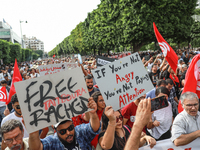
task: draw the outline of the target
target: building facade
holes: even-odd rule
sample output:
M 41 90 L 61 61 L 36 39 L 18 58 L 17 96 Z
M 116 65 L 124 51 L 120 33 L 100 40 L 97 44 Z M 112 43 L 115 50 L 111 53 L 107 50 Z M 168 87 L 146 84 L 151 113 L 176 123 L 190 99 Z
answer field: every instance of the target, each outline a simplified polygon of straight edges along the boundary
M 3 21 L 0 21 L 0 39 L 1 39 L 9 41 L 13 43 L 19 43 L 21 46 L 22 41 L 20 37 L 13 31 L 11 26 L 3 19 Z
M 25 44 L 25 48 L 29 48 L 33 50 L 40 50 L 44 51 L 44 42 L 40 40 L 35 37 L 31 37 L 31 38 L 26 37 L 26 35 L 23 35 L 23 39 Z

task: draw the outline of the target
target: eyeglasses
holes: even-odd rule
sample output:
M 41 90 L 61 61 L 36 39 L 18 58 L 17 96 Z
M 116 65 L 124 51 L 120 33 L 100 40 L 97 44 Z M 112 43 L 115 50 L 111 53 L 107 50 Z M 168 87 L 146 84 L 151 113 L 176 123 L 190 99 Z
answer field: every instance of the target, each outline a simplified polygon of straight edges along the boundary
M 8 144 L 12 144 L 15 139 L 15 141 L 23 140 L 22 139 L 23 136 L 21 132 L 20 134 L 18 134 L 15 138 L 9 139 L 4 140 L 4 143 Z M 14 140 L 13 140 L 13 139 L 14 139 Z
M 194 103 L 196 104 L 189 104 L 185 105 L 189 108 L 192 108 L 194 105 L 194 107 L 198 107 L 199 103 Z
M 123 116 L 121 115 L 118 117 L 116 117 L 116 124 L 120 119 L 122 121 L 123 120 Z
M 20 105 L 16 105 L 16 107 L 15 105 L 16 109 L 20 109 Z
M 61 135 L 67 134 L 66 133 L 67 129 L 68 131 L 72 131 L 74 129 L 74 125 L 73 124 L 71 125 L 66 129 L 62 129 L 58 131 Z

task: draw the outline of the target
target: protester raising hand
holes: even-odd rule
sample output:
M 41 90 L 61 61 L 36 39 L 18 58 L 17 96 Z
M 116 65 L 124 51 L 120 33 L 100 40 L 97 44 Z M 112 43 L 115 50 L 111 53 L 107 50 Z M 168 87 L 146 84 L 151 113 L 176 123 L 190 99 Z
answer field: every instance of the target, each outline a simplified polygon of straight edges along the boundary
M 113 111 L 112 106 L 109 106 L 105 108 L 105 114 L 108 118 L 109 119 L 109 123 L 114 122 L 115 125 L 116 121 L 116 116 L 114 114 L 114 109 Z
M 131 131 L 130 137 L 129 138 L 124 149 L 125 150 L 138 150 L 140 142 L 140 138 L 142 130 L 144 127 L 149 121 L 151 117 L 151 100 L 150 98 L 142 100 L 139 104 L 138 107 L 136 114 L 136 119 Z
M 94 109 L 89 112 L 91 113 L 96 113 L 97 109 L 97 105 L 95 101 L 94 101 L 92 97 L 91 96 L 88 100 L 88 108 L 92 109 Z

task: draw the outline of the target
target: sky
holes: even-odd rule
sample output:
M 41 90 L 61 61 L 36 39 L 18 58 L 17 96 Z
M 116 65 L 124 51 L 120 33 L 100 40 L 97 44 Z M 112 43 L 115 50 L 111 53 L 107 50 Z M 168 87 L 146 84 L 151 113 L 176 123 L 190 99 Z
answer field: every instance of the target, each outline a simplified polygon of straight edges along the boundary
M 96 9 L 98 4 L 100 4 L 100 0 L 1 0 L 0 17 L 0 21 L 3 21 L 3 17 L 8 24 L 10 24 L 14 32 L 21 38 L 20 24 L 20 20 L 29 22 L 27 23 L 21 23 L 22 29 L 22 34 L 28 37 L 32 37 L 33 36 L 40 40 L 44 42 L 44 51 L 47 52 L 51 51 L 58 44 L 63 41 L 64 38 L 70 35 L 70 32 L 75 28 L 77 24 L 84 21 L 88 13 L 93 11 L 93 9 Z

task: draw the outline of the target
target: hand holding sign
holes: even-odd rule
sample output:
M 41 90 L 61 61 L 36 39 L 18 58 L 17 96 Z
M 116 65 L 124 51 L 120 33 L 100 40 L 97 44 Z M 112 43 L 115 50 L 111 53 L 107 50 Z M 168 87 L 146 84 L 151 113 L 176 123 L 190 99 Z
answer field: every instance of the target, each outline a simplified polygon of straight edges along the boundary
M 96 113 L 97 109 L 97 105 L 93 98 L 91 96 L 88 100 L 88 108 L 93 109 L 89 112 L 92 113 Z
M 36 78 L 15 83 L 16 90 L 19 101 L 26 126 L 28 132 L 30 133 L 46 127 L 56 123 L 73 117 L 88 111 L 87 103 L 88 103 L 89 96 L 88 92 L 82 72 L 81 68 L 78 67 L 71 70 L 60 72 L 50 75 L 43 76 L 39 78 Z

